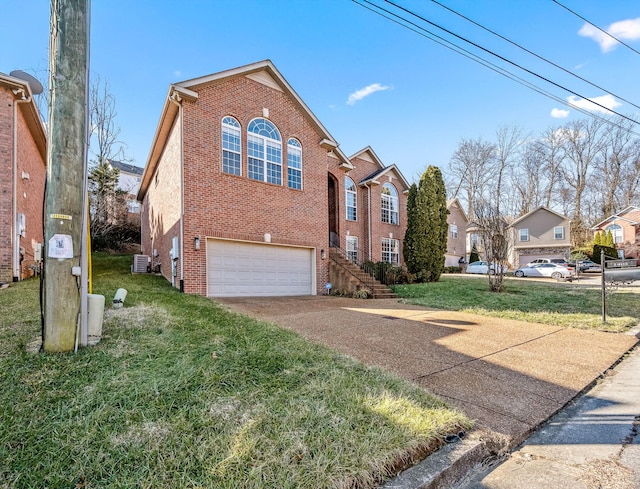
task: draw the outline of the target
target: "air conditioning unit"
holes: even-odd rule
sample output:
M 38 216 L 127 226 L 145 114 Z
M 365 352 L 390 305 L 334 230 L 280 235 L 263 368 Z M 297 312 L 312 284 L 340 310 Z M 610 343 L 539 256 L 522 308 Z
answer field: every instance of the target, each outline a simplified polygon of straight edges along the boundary
M 132 269 L 132 273 L 148 273 L 150 264 L 150 259 L 149 255 L 134 254 L 134 261 Z

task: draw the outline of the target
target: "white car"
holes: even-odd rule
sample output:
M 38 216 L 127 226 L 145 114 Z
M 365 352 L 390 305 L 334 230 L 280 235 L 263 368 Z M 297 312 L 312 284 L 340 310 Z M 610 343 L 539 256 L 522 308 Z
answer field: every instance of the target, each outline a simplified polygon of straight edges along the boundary
M 556 279 L 563 278 L 567 278 L 573 275 L 575 270 L 571 267 L 553 263 L 542 263 L 540 264 L 536 264 L 530 267 L 522 267 L 514 271 L 514 275 L 517 277 L 551 277 Z
M 495 270 L 496 268 L 494 264 L 489 265 L 487 261 L 476 261 L 468 265 L 466 269 L 466 273 L 477 274 L 485 274 L 489 273 L 491 274 L 495 274 Z M 506 273 L 506 268 L 504 270 Z

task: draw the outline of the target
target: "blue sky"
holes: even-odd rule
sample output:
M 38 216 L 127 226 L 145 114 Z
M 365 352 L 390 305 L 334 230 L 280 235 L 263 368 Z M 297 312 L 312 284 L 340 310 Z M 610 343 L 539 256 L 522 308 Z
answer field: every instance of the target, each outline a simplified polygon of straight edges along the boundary
M 144 166 L 169 84 L 268 59 L 272 61 L 349 156 L 370 144 L 386 165 L 396 163 L 409 181 L 413 180 L 429 165 L 439 165 L 444 171 L 461 138 L 493 140 L 499 126 L 516 124 L 526 132 L 536 133 L 586 115 L 537 93 L 458 54 L 373 13 L 350 0 L 93 0 L 91 7 L 91 71 L 107 81 L 116 99 L 121 137 L 134 164 Z M 551 0 L 439 0 L 445 5 L 607 90 L 596 89 L 538 60 L 429 1 L 396 0 L 398 4 L 486 48 L 588 98 L 595 98 L 625 114 L 635 115 L 639 110 L 618 97 L 639 105 L 640 55 L 623 46 L 612 43 L 597 31 L 591 33 L 583 21 Z M 43 0 L 0 1 L 0 73 L 20 69 L 43 76 L 48 64 L 50 1 Z M 640 3 L 636 0 L 560 0 L 562 4 L 603 28 L 611 28 L 615 35 L 640 52 Z M 460 44 L 561 98 L 581 104 L 581 99 L 456 40 Z M 426 23 L 413 19 L 434 32 L 450 37 Z M 392 10 L 384 0 L 370 0 Z

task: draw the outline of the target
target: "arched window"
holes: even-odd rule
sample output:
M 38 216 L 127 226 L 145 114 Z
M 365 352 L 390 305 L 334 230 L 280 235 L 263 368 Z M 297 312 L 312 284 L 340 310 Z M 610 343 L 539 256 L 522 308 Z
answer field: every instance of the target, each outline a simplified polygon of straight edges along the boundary
M 382 188 L 381 207 L 381 219 L 383 223 L 399 224 L 399 215 L 398 211 L 399 207 L 398 200 L 398 194 L 394 186 L 389 183 L 385 183 Z
M 355 184 L 351 178 L 345 176 L 345 186 L 346 218 L 347 220 L 356 221 L 357 219 L 357 192 Z
M 289 188 L 301 190 L 302 188 L 302 148 L 300 142 L 293 138 L 288 139 L 287 156 L 288 154 L 287 163 L 287 179 Z
M 240 125 L 237 120 L 229 116 L 225 116 L 222 121 L 222 146 L 223 150 L 222 159 L 222 172 L 235 175 L 241 175 L 241 134 Z
M 273 123 L 263 118 L 259 118 L 251 121 L 248 126 L 247 130 L 248 168 L 248 177 L 252 179 L 280 185 L 282 184 L 282 146 L 280 133 Z
M 623 233 L 622 228 L 620 225 L 616 224 L 612 224 L 605 229 L 606 232 L 611 232 L 613 239 L 613 240 L 615 244 L 622 243 L 623 241 Z

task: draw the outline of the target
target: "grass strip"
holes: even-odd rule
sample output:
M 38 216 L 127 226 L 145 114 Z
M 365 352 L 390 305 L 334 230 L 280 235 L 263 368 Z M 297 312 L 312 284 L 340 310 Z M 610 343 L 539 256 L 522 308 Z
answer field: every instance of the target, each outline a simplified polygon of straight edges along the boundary
M 395 286 L 395 292 L 409 303 L 433 308 L 466 312 L 474 314 L 567 327 L 614 332 L 624 332 L 637 325 L 640 314 L 640 304 L 637 293 L 621 288 L 607 298 L 607 322 L 602 325 L 601 289 L 582 286 L 576 283 L 565 283 L 561 284 L 520 279 L 505 279 L 504 292 L 490 292 L 487 277 L 460 277 L 443 275 L 439 282 Z
M 94 259 L 94 291 L 107 299 L 102 341 L 96 346 L 65 354 L 27 353 L 27 346 L 39 337 L 40 326 L 37 278 L 18 283 L 0 291 L 0 427 L 0 488 L 113 488 L 136 487 L 171 488 L 373 488 L 390 473 L 437 448 L 446 434 L 470 427 L 470 420 L 425 391 L 381 369 L 368 367 L 288 331 L 226 310 L 206 298 L 180 294 L 159 276 L 129 274 L 131 257 L 98 255 Z M 115 291 L 122 286 L 129 291 L 123 309 L 108 308 Z

